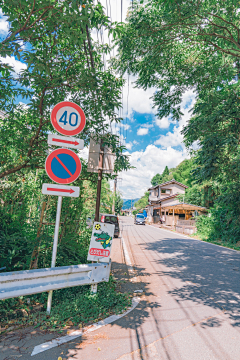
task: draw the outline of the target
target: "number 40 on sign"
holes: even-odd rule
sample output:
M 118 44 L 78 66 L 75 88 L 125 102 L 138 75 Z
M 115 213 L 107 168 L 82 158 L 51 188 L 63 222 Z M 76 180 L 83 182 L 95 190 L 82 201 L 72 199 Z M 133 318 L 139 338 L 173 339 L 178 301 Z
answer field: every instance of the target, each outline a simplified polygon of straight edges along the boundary
M 84 113 L 80 106 L 72 102 L 65 101 L 57 104 L 53 109 L 51 116 L 51 121 L 53 126 L 60 134 L 70 136 L 76 135 L 80 133 L 84 129 L 86 121 Z

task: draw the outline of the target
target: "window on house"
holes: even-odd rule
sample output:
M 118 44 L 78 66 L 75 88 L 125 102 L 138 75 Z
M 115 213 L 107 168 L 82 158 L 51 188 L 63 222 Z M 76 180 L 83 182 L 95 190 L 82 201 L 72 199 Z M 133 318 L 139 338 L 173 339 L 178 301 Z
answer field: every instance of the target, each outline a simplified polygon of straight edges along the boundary
M 171 189 L 161 189 L 161 193 L 164 194 L 171 194 Z

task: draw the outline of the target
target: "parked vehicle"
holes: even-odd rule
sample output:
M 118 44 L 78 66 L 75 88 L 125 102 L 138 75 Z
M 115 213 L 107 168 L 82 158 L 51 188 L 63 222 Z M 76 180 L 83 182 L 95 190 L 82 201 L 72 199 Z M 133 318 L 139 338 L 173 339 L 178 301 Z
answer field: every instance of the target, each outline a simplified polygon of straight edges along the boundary
M 114 236 L 115 238 L 119 237 L 120 231 L 118 217 L 116 215 L 110 214 L 100 214 L 100 222 L 104 223 L 108 223 L 113 224 L 115 225 Z
M 86 223 L 89 229 L 90 228 L 93 226 L 93 221 L 91 217 L 89 217 L 86 219 Z
M 136 225 L 139 224 L 145 225 L 145 218 L 143 214 L 136 214 L 134 220 L 134 222 Z

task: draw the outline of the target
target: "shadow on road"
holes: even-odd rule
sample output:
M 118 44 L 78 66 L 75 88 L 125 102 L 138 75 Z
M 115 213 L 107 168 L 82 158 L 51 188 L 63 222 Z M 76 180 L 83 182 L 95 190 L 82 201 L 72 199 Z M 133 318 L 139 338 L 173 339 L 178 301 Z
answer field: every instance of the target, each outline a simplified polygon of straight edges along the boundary
M 159 259 L 155 263 L 164 265 L 164 271 L 158 272 L 158 276 L 167 276 L 174 278 L 181 279 L 185 281 L 181 286 L 168 292 L 178 301 L 192 300 L 196 303 L 205 305 L 223 310 L 228 314 L 231 321 L 231 325 L 236 327 L 240 326 L 240 287 L 239 283 L 240 267 L 240 253 L 210 244 L 189 239 L 178 239 L 166 238 L 158 241 L 142 243 L 146 250 L 151 250 L 158 254 Z M 221 325 L 221 321 L 213 318 L 208 321 L 201 324 L 202 327 L 217 327 Z

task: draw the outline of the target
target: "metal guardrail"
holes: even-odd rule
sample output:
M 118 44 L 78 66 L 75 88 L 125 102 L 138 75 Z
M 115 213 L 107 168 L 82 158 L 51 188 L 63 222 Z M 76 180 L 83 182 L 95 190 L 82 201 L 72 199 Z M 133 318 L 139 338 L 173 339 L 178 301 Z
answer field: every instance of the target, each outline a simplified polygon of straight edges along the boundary
M 195 226 L 196 222 L 196 220 L 177 220 L 177 225 L 181 225 L 185 226 L 183 225 L 191 226 Z
M 101 263 L 85 264 L 68 266 L 21 271 L 2 273 L 0 275 L 0 299 L 4 299 L 27 295 L 50 291 L 51 290 L 55 290 L 63 288 L 89 284 L 97 284 L 97 283 L 109 280 L 111 262 L 109 263 Z

